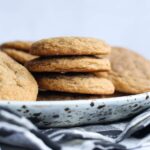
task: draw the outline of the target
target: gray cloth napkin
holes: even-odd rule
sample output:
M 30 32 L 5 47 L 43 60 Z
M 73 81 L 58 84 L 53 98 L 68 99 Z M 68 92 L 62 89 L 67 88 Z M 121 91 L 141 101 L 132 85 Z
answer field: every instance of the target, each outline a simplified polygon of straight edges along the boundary
M 20 150 L 23 148 L 27 150 L 68 150 L 121 150 L 130 149 L 134 150 L 141 149 L 141 150 L 150 149 L 150 109 L 145 111 L 131 120 L 123 122 L 116 123 L 104 125 L 94 125 L 78 127 L 70 128 L 53 128 L 45 130 L 40 130 L 26 118 L 15 113 L 5 108 L 0 107 L 0 147 L 4 150 L 8 146 L 10 150 L 10 145 L 15 150 L 18 146 Z

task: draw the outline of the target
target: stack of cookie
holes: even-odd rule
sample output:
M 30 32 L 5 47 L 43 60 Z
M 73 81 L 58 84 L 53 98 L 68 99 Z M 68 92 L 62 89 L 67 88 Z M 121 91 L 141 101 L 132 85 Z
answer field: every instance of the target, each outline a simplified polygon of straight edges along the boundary
M 18 62 L 22 64 L 26 63 L 26 62 L 34 59 L 38 57 L 29 53 L 32 43 L 33 42 L 25 41 L 11 41 L 13 42 L 8 42 L 4 43 L 0 46 L 1 50 L 11 57 Z
M 102 41 L 92 38 L 70 37 L 58 37 L 60 38 L 43 39 L 45 40 L 38 41 L 32 44 L 30 54 L 41 56 L 38 58 L 30 61 L 26 63 L 26 67 L 32 72 L 36 72 L 35 77 L 38 83 L 39 88 L 51 91 L 55 91 L 71 93 L 87 94 L 100 95 L 109 95 L 114 93 L 114 87 L 111 81 L 107 79 L 102 76 L 97 77 L 95 74 L 96 72 L 100 72 L 99 74 L 107 72 L 111 69 L 110 65 L 110 61 L 106 57 L 110 52 L 111 47 Z

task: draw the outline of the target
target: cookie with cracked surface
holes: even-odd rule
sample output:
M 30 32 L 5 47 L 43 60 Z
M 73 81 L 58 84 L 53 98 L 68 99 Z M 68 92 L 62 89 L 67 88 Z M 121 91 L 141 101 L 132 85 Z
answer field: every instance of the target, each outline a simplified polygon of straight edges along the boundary
M 41 58 L 33 60 L 26 63 L 26 66 L 30 71 L 35 72 L 88 72 L 103 71 L 107 71 L 111 69 L 110 65 L 110 61 L 107 59 L 102 59 L 92 56 L 61 56 L 57 57 Z
M 3 43 L 0 47 L 2 48 L 0 49 L 6 48 L 10 48 L 20 50 L 27 52 L 29 52 L 32 44 L 34 42 L 26 41 L 9 41 L 11 42 L 7 42 Z
M 32 44 L 31 51 L 29 51 L 33 54 L 41 56 L 61 55 L 105 55 L 109 53 L 111 49 L 109 45 L 108 45 L 103 41 L 94 38 L 76 37 L 56 37 L 58 38 L 53 38 L 45 39 L 38 41 Z
M 112 82 L 107 79 L 103 78 L 100 78 L 90 74 L 75 74 L 69 73 L 71 74 L 63 74 L 65 75 L 57 74 L 48 74 L 44 75 L 44 74 L 37 76 L 36 75 L 36 79 L 39 85 L 39 88 L 48 90 L 53 91 L 57 91 L 73 93 L 90 94 L 102 95 L 103 94 L 107 95 L 115 93 L 114 92 L 114 87 L 112 83 Z
M 111 63 L 112 71 L 110 71 L 110 77 L 114 84 L 117 91 L 123 92 L 125 93 L 136 94 L 150 91 L 150 61 L 145 59 L 145 58 L 138 54 L 130 50 L 124 48 L 114 47 L 112 49 L 112 54 L 111 52 L 110 59 Z
M 33 60 L 34 59 L 39 57 L 34 55 L 33 55 L 23 51 L 16 50 L 16 49 L 5 48 L 1 50 L 3 50 L 3 52 L 4 52 L 12 58 L 18 62 L 22 64 L 24 64 L 29 61 Z
M 11 58 L 6 54 L 4 52 L 0 52 L 0 98 L 1 100 L 5 100 L 28 101 L 35 101 L 37 97 L 38 89 L 38 88 L 37 84 L 35 80 L 28 70 L 23 66 L 19 64 Z

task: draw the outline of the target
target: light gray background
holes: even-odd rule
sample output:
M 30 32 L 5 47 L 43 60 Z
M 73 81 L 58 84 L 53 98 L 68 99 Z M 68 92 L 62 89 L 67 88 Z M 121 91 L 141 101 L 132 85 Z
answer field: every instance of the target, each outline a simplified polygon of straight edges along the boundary
M 118 45 L 130 48 L 140 53 L 149 58 L 150 58 L 150 0 L 0 0 L 0 43 L 9 40 L 15 40 L 19 39 L 30 40 L 38 40 L 44 38 L 55 36 L 72 35 L 95 37 L 100 38 L 105 40 L 109 43 L 113 45 Z

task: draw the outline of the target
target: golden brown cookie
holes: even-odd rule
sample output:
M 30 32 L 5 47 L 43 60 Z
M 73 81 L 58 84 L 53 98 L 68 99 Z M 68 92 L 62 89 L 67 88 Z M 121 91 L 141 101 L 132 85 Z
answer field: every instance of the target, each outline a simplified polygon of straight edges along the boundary
M 112 71 L 110 72 L 110 76 L 115 86 L 116 90 L 121 92 L 135 94 L 139 93 L 148 92 L 150 91 L 150 61 L 146 60 L 145 58 L 134 52 L 125 48 L 113 47 L 112 52 L 110 56 Z
M 111 69 L 110 65 L 110 61 L 107 59 L 102 59 L 92 56 L 94 57 L 86 56 L 60 56 L 62 57 L 57 57 L 41 58 L 33 60 L 29 62 L 27 62 L 26 66 L 30 71 L 35 72 L 88 72 L 103 71 L 107 71 Z
M 108 45 L 104 42 L 100 40 L 92 38 L 78 37 L 59 37 L 57 38 L 53 38 L 41 40 L 34 43 L 33 44 L 31 48 L 31 53 L 36 55 L 43 56 L 60 55 L 105 55 L 109 53 L 111 49 L 109 45 Z
M 4 52 L 18 62 L 22 64 L 24 64 L 29 61 L 33 60 L 34 59 L 39 57 L 34 55 L 33 55 L 23 51 L 15 50 L 17 49 L 4 48 L 3 51 Z
M 52 91 L 57 91 L 73 93 L 91 94 L 98 94 L 100 95 L 105 94 L 105 95 L 114 93 L 114 87 L 112 83 L 108 79 L 96 77 L 97 76 L 87 74 L 83 75 L 84 74 L 64 74 L 66 75 L 56 74 L 52 75 L 50 74 L 46 75 L 42 74 L 42 75 L 36 77 L 37 81 L 39 85 L 39 88 L 44 89 L 46 89 Z
M 110 69 L 109 71 L 105 72 L 107 71 L 94 72 L 92 73 L 98 77 L 101 77 L 108 78 L 109 74 Z
M 10 48 L 24 51 L 29 52 L 32 44 L 32 42 L 28 41 L 13 41 L 4 43 L 0 46 L 2 49 L 5 48 Z
M 62 92 L 46 91 L 41 91 L 43 92 L 39 92 L 37 99 L 37 101 L 58 101 L 56 100 L 60 101 L 73 100 L 83 100 L 92 99 L 90 100 L 95 99 L 107 98 L 116 97 L 125 96 L 124 94 L 120 93 L 117 92 L 111 95 L 94 95 L 84 94 L 68 93 Z
M 23 66 L 19 64 L 15 61 L 9 57 L 9 56 L 2 52 L 0 52 L 0 100 L 5 100 L 28 101 L 35 101 L 37 97 L 38 89 L 38 88 L 37 84 L 35 80 L 28 70 Z

